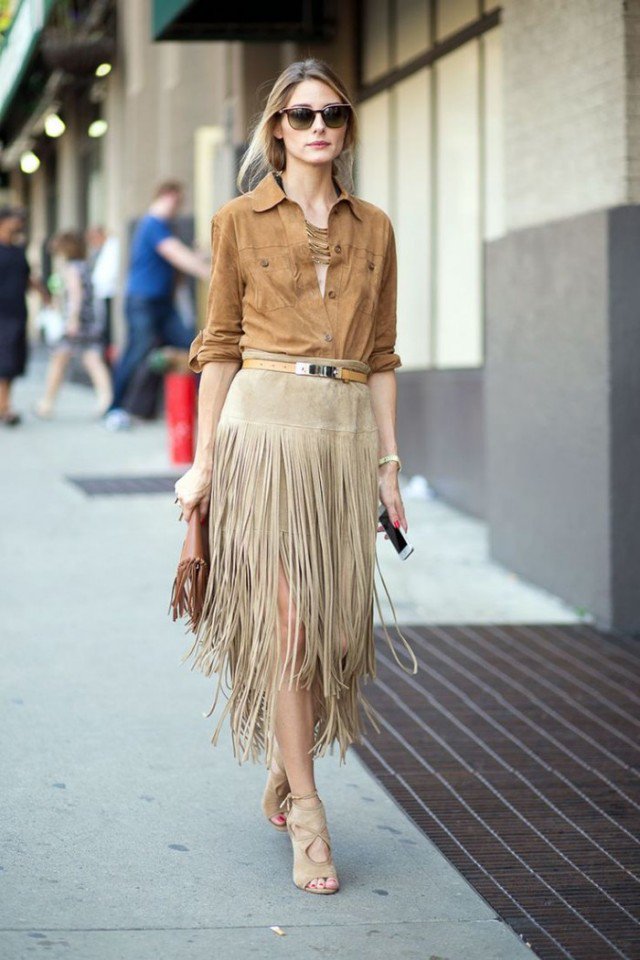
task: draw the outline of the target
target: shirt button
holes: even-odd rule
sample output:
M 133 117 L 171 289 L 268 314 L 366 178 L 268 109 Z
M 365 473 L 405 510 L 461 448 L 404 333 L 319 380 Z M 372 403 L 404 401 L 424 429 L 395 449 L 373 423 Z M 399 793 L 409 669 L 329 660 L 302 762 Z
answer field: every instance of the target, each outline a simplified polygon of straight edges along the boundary
M 334 290 L 330 290 L 329 292 L 328 290 L 328 297 L 332 299 L 336 298 L 336 294 Z
M 374 262 L 370 261 L 369 260 L 368 265 L 369 269 L 372 270 L 376 267 L 375 266 Z
M 333 336 L 329 333 L 325 333 L 324 337 L 325 341 L 329 341 L 328 342 L 333 340 Z
M 340 244 L 336 244 L 334 248 L 334 249 L 336 253 L 340 253 L 342 249 Z
M 264 258 L 260 260 L 261 266 L 266 267 L 269 265 L 269 260 L 266 258 Z

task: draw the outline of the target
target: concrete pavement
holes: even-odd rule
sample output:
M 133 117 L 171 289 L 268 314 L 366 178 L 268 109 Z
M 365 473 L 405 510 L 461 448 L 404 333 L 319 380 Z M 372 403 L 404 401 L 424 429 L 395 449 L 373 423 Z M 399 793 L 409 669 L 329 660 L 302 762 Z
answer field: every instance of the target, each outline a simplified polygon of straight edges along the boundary
M 84 386 L 68 385 L 56 420 L 48 423 L 29 418 L 21 428 L 0 433 L 2 463 L 0 600 L 2 607 L 2 853 L 0 857 L 0 958 L 14 960 L 42 955 L 80 960 L 234 960 L 253 951 L 260 957 L 330 956 L 376 960 L 394 955 L 417 960 L 517 960 L 532 954 L 393 802 L 352 753 L 342 770 L 333 757 L 318 763 L 319 788 L 325 798 L 343 890 L 333 898 L 300 893 L 291 883 L 289 840 L 264 824 L 259 808 L 264 768 L 234 762 L 227 733 L 216 750 L 208 743 L 214 720 L 201 716 L 209 708 L 212 683 L 179 662 L 188 638 L 167 616 L 169 589 L 183 533 L 171 496 L 119 496 L 88 498 L 64 478 L 68 475 L 145 474 L 169 472 L 162 424 L 146 425 L 128 434 L 109 434 L 91 418 L 91 398 Z M 34 362 L 29 380 L 19 383 L 18 406 L 29 408 L 43 370 Z M 379 552 L 396 598 L 402 592 L 399 564 L 379 543 Z M 420 503 L 421 523 L 438 509 L 442 521 L 465 522 L 443 505 Z M 554 609 L 558 601 L 540 594 L 536 602 Z M 411 584 L 419 584 L 419 562 L 414 563 Z M 269 929 L 275 924 L 286 932 L 281 938 Z M 516 587 L 505 572 L 507 593 Z

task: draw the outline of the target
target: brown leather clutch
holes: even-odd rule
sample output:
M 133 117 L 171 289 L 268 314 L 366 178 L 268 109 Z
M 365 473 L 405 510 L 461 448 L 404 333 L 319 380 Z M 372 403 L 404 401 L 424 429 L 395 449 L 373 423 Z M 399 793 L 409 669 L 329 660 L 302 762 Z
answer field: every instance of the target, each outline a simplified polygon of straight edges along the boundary
M 172 613 L 173 621 L 186 616 L 188 629 L 196 632 L 202 616 L 210 563 L 208 537 L 204 535 L 199 511 L 197 507 L 191 514 L 175 578 L 173 584 L 169 609 Z

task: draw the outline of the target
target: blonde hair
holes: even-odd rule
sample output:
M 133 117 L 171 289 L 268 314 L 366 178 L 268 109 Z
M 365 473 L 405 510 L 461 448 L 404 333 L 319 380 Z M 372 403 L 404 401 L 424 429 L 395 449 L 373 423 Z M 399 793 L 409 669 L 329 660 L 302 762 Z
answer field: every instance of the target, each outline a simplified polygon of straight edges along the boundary
M 248 147 L 243 156 L 236 182 L 239 192 L 244 193 L 245 178 L 250 189 L 267 173 L 272 171 L 279 172 L 286 168 L 286 150 L 283 142 L 275 137 L 273 131 L 279 119 L 278 111 L 285 107 L 293 89 L 302 81 L 309 78 L 324 82 L 335 91 L 340 101 L 350 104 L 352 108 L 349 112 L 342 152 L 332 162 L 332 174 L 347 191 L 353 190 L 353 167 L 355 146 L 358 140 L 358 125 L 354 108 L 344 83 L 326 62 L 316 58 L 308 58 L 289 64 L 278 77 L 273 84 L 262 112 L 254 123 Z

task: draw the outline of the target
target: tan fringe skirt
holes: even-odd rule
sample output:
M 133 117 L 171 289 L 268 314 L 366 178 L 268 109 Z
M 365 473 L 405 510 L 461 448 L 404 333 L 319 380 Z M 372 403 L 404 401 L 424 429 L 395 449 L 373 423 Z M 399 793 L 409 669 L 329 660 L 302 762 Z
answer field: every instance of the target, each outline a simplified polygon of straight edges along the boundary
M 216 744 L 225 718 L 229 716 L 234 754 L 241 764 L 246 759 L 270 761 L 274 738 L 277 691 L 283 683 L 312 688 L 315 706 L 314 757 L 322 756 L 335 741 L 343 761 L 348 745 L 361 737 L 364 713 L 377 729 L 375 711 L 361 694 L 360 683 L 375 676 L 373 598 L 382 617 L 374 580 L 378 499 L 378 436 L 368 384 L 245 367 L 234 376 L 221 413 L 215 437 L 209 527 L 211 562 L 203 615 L 194 642 L 184 659 L 192 658 L 192 667 L 218 677 L 211 716 L 223 692 L 227 700 L 211 740 Z M 290 602 L 287 635 L 280 636 L 278 610 L 279 560 L 287 578 Z M 369 373 L 368 365 L 359 361 L 287 355 L 288 360 L 316 360 Z M 300 627 L 304 626 L 303 651 L 294 674 L 293 649 Z M 244 356 L 283 360 L 283 355 L 245 348 Z

